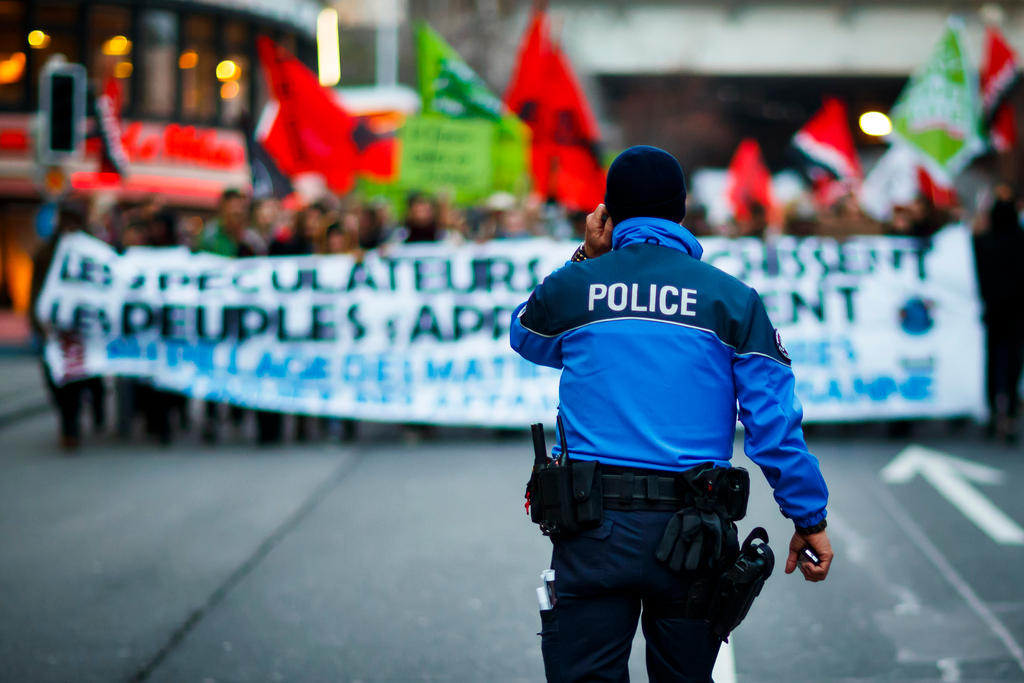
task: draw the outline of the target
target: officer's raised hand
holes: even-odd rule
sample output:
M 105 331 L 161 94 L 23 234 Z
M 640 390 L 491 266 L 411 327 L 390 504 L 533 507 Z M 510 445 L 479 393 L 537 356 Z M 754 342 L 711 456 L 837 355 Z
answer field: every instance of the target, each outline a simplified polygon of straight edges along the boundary
M 784 573 L 790 574 L 799 566 L 805 580 L 813 582 L 823 581 L 827 576 L 831 562 L 834 557 L 826 531 L 823 530 L 817 533 L 805 535 L 795 532 L 790 543 L 788 556 Z M 819 564 L 815 564 L 801 555 L 804 548 L 810 548 L 819 560 Z
M 586 219 L 584 249 L 587 258 L 595 258 L 611 251 L 613 226 L 611 219 L 604 203 L 598 205 L 595 211 L 588 215 Z

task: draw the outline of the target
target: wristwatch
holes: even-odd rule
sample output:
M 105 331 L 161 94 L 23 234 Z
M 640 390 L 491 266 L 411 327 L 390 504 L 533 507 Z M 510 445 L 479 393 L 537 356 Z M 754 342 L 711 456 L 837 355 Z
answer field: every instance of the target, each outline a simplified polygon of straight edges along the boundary
M 581 262 L 586 260 L 589 258 L 585 252 L 585 243 L 581 243 L 573 254 L 571 258 L 571 262 Z
M 802 527 L 796 526 L 795 530 L 799 535 L 805 536 L 818 533 L 826 529 L 827 525 L 826 519 L 823 519 L 815 525 L 808 527 Z

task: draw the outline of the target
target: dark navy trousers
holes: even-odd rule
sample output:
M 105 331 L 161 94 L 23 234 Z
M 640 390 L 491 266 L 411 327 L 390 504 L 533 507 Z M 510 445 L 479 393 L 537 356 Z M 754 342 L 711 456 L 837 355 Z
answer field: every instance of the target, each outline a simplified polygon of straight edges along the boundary
M 674 572 L 656 559 L 655 552 L 672 512 L 605 510 L 602 526 L 568 538 L 555 540 L 551 565 L 555 572 L 556 603 L 553 609 L 542 612 L 542 650 L 548 682 L 565 683 L 580 681 L 629 682 L 628 661 L 632 642 L 640 619 L 647 645 L 646 660 L 650 681 L 657 683 L 682 682 L 709 683 L 720 644 L 705 620 L 682 617 L 694 581 L 709 580 L 709 576 Z

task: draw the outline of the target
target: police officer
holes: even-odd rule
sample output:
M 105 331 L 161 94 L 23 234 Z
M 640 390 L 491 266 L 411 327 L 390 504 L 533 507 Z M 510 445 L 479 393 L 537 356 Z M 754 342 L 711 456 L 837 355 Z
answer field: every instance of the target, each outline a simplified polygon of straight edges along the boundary
M 702 558 L 681 568 L 656 558 L 675 513 L 665 505 L 683 505 L 681 489 L 663 486 L 697 471 L 714 473 L 730 467 L 737 413 L 745 428 L 745 452 L 764 472 L 782 512 L 796 524 L 784 570 L 791 574 L 798 566 L 807 581 L 824 581 L 833 556 L 825 528 L 827 489 L 815 457 L 809 453 L 801 430 L 802 408 L 795 395 L 789 357 L 756 291 L 702 261 L 702 246 L 683 225 L 686 191 L 681 166 L 671 154 L 650 146 L 628 148 L 613 161 L 607 176 L 605 200 L 587 219 L 585 240 L 569 262 L 546 278 L 514 313 L 510 334 L 512 348 L 533 363 L 561 369 L 559 415 L 565 444 L 572 462 L 597 461 L 604 484 L 604 510 L 600 526 L 573 534 L 552 536 L 555 608 L 542 613 L 542 648 L 548 681 L 627 681 L 630 648 L 639 618 L 646 638 L 648 671 L 651 681 L 709 681 L 720 643 L 705 614 L 707 589 L 721 573 L 729 543 L 706 543 Z M 802 549 L 810 548 L 821 563 L 799 561 Z M 552 458 L 561 458 L 561 446 L 554 447 Z

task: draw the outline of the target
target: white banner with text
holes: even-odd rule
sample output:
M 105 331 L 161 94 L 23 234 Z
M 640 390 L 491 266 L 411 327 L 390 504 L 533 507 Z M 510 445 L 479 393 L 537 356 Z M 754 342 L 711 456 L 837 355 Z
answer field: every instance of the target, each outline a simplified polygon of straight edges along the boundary
M 122 254 L 86 234 L 73 234 L 62 239 L 35 311 L 47 329 L 46 360 L 59 383 L 96 375 L 136 376 L 194 397 L 268 410 L 379 421 L 517 427 L 553 419 L 558 399 L 558 372 L 523 361 L 508 346 L 510 313 L 550 271 L 562 266 L 577 245 L 540 239 L 469 244 L 403 245 L 356 260 L 350 255 L 233 259 L 175 249 L 133 248 Z M 982 413 L 982 337 L 969 234 L 962 227 L 949 227 L 928 242 L 892 237 L 863 237 L 850 240 L 780 238 L 768 241 L 704 238 L 705 260 L 758 289 L 793 359 L 798 394 L 808 421 L 842 421 L 973 415 Z M 700 358 L 665 358 L 665 362 L 700 363 Z

